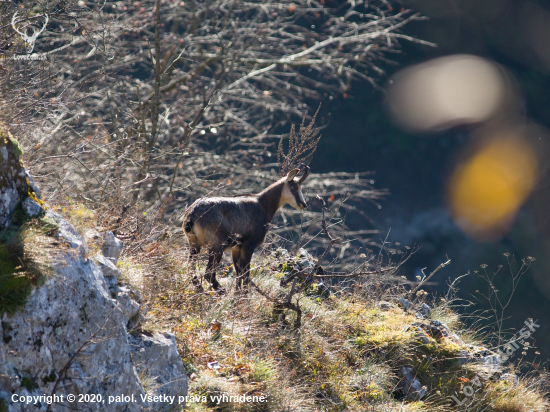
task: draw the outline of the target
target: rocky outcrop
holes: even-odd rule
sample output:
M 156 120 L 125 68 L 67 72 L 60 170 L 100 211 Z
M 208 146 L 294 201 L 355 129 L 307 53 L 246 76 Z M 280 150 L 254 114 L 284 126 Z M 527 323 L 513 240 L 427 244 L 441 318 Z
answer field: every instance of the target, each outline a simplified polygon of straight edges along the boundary
M 0 331 L 5 336 L 9 336 L 9 341 L 0 346 L 0 396 L 5 398 L 13 411 L 46 410 L 48 405 L 43 401 L 30 404 L 15 401 L 20 396 L 55 394 L 67 400 L 71 394 L 94 394 L 106 399 L 112 394 L 133 395 L 138 398 L 136 403 L 123 402 L 105 406 L 87 403 L 83 406 L 77 402 L 59 402 L 58 409 L 63 405 L 85 410 L 139 411 L 144 404 L 138 397 L 145 394 L 131 359 L 123 313 L 117 301 L 111 298 L 102 272 L 97 264 L 88 258 L 86 247 L 77 232 L 57 214 L 47 211 L 45 216 L 59 224 L 58 240 L 66 244 L 66 248 L 54 251 L 53 276 L 43 285 L 33 290 L 26 305 L 13 315 L 4 314 Z
M 102 255 L 107 258 L 111 259 L 115 264 L 118 259 L 122 251 L 123 246 L 121 241 L 117 238 L 116 238 L 112 232 L 106 232 L 103 238 L 103 243 L 101 249 Z
M 446 325 L 438 320 L 433 320 L 428 323 L 417 322 L 410 325 L 419 331 L 416 336 L 425 344 L 430 344 L 430 336 L 437 341 L 441 341 L 442 339 L 446 339 L 455 344 L 461 349 L 456 352 L 455 358 L 460 366 L 469 363 L 475 362 L 484 365 L 497 372 L 501 369 L 503 362 L 500 356 L 496 353 L 487 348 L 466 343 Z
M 486 377 L 494 376 L 498 378 L 511 381 L 513 375 L 504 373 L 503 360 L 498 354 L 487 348 L 466 343 L 450 328 L 443 322 L 430 319 L 431 309 L 425 302 L 418 308 L 414 303 L 404 298 L 400 298 L 396 301 L 404 310 L 414 314 L 418 321 L 411 324 L 407 330 L 414 331 L 413 338 L 419 345 L 415 347 L 427 361 L 421 365 L 425 372 L 421 373 L 412 366 L 406 365 L 397 368 L 395 381 L 395 392 L 409 400 L 420 400 L 428 393 L 426 377 L 426 371 L 432 366 L 439 368 L 444 364 L 447 372 L 453 371 L 460 371 L 462 366 L 468 363 L 476 363 L 479 367 L 478 371 L 484 370 Z M 387 309 L 396 306 L 386 302 L 384 302 Z
M 0 137 L 0 156 L 2 160 L 0 190 L 0 228 L 6 227 L 19 204 L 26 215 L 37 215 L 57 227 L 47 250 L 51 270 L 42 283 L 33 288 L 25 305 L 12 313 L 5 312 L 0 319 L 0 410 L 19 411 L 77 410 L 82 411 L 120 411 L 169 410 L 175 406 L 162 398 L 157 402 L 146 396 L 166 394 L 185 397 L 187 393 L 187 377 L 172 334 L 159 334 L 152 337 L 129 335 L 128 330 L 139 322 L 141 297 L 138 292 L 119 282 L 120 274 L 115 264 L 123 246 L 112 233 L 103 234 L 102 252 L 90 258 L 89 249 L 78 232 L 64 219 L 40 201 L 38 189 L 33 189 L 19 161 L 18 149 L 12 139 L 4 133 Z M 144 375 L 151 379 L 144 383 Z
M 182 395 L 182 386 L 187 387 L 186 373 L 176 348 L 175 335 L 167 332 L 162 333 L 154 333 L 151 337 L 142 333 L 129 336 L 129 340 L 132 358 L 132 360 L 149 394 L 154 393 L 158 396 L 157 401 L 151 402 L 151 407 L 156 411 L 168 411 L 172 409 L 172 405 L 168 402 L 164 402 L 165 399 L 174 399 L 174 403 L 180 403 L 176 400 Z
M 5 128 L 0 125 L 0 229 L 7 226 L 11 215 L 17 206 L 22 203 L 32 217 L 40 211 L 40 207 L 31 197 L 37 198 L 33 189 L 33 185 L 29 182 L 27 174 L 19 159 L 22 153 L 22 151 L 18 143 Z
M 412 367 L 402 366 L 399 370 L 399 374 L 401 378 L 398 382 L 396 389 L 401 391 L 407 399 L 412 400 L 417 400 L 422 398 L 427 392 L 427 387 L 422 385 L 419 379 L 414 375 L 414 371 Z

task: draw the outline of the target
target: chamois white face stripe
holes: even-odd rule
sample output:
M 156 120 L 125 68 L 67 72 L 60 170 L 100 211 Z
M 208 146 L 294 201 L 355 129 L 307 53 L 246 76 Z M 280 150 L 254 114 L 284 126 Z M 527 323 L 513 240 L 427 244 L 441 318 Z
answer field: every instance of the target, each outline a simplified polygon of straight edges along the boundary
M 297 210 L 301 210 L 306 207 L 306 203 L 300 188 L 296 193 L 292 191 L 287 183 L 285 183 L 281 194 L 280 205 L 281 206 L 286 203 L 287 203 Z

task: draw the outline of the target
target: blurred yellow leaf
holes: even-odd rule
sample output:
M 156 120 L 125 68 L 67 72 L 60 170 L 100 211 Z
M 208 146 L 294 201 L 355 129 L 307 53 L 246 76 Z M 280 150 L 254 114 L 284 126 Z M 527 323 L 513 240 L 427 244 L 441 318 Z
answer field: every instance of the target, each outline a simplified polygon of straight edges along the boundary
M 455 172 L 450 178 L 448 194 L 451 212 L 456 224 L 471 236 L 479 240 L 484 240 L 501 234 L 508 228 L 516 214 L 531 192 L 535 184 L 537 176 L 537 159 L 530 146 L 524 140 L 504 135 L 502 138 L 490 140 L 479 147 Z

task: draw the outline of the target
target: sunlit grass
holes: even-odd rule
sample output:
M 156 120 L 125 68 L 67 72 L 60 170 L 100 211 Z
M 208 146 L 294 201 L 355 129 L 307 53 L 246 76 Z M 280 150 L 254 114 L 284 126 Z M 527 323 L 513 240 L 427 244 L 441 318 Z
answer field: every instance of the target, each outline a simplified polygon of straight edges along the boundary
M 415 337 L 417 330 L 409 326 L 419 319 L 396 305 L 383 310 L 360 289 L 354 292 L 336 293 L 327 298 L 312 293 L 301 298 L 300 305 L 303 311 L 303 324 L 299 330 L 276 323 L 272 315 L 272 304 L 252 290 L 247 295 L 234 295 L 231 289 L 232 277 L 220 279 L 230 293 L 220 296 L 209 291 L 197 294 L 189 278 L 186 257 L 176 250 L 168 250 L 164 275 L 144 277 L 144 293 L 149 308 L 143 328 L 153 330 L 170 330 L 176 334 L 179 349 L 189 374 L 197 378 L 189 382 L 190 396 L 215 396 L 223 393 L 234 396 L 245 394 L 266 395 L 268 402 L 260 404 L 230 402 L 215 404 L 208 402 L 190 403 L 189 410 L 196 411 L 341 411 L 347 410 L 390 411 L 441 411 L 462 410 L 449 398 L 480 371 L 471 364 L 460 367 L 455 357 L 464 347 L 447 338 L 438 340 L 431 337 L 427 345 Z M 488 412 L 541 410 L 545 402 L 539 388 L 532 385 L 502 394 L 498 389 L 500 383 L 487 380 L 484 388 L 485 408 Z M 406 401 L 395 397 L 396 369 L 401 365 L 411 365 L 429 392 L 421 401 Z M 432 317 L 446 324 L 463 337 L 479 343 L 478 337 L 463 329 L 458 315 L 450 307 L 449 302 L 441 301 L 432 309 Z M 271 275 L 270 267 L 277 267 L 267 257 L 254 263 L 253 279 L 260 288 L 275 295 L 279 289 L 279 280 Z M 287 317 L 291 326 L 294 314 L 288 311 Z M 512 409 L 511 405 L 519 405 L 520 409 Z

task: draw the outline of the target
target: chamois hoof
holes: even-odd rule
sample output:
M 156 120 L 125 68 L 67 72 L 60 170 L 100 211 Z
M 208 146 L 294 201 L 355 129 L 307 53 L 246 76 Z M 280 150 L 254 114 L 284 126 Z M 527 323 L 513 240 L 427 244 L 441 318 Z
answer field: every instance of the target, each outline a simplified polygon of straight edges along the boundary
M 212 288 L 212 292 L 209 293 L 215 292 L 214 293 L 219 296 L 223 296 L 227 294 L 227 293 L 224 288 L 220 287 L 216 288 Z
M 226 295 L 226 290 L 219 285 L 215 287 L 214 286 L 212 287 L 213 291 L 217 294 L 221 296 Z
M 217 281 L 216 283 L 211 285 L 211 288 L 219 295 L 225 295 L 226 293 L 225 289 L 221 287 L 221 286 Z

